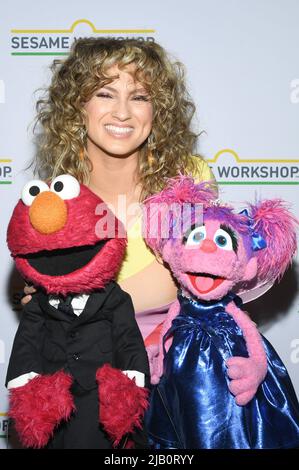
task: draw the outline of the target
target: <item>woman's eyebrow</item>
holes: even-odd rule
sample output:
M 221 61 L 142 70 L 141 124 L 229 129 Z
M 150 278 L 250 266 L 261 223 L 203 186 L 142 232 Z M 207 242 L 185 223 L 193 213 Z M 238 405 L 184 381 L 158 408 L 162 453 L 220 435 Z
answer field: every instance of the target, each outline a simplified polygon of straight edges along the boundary
M 117 90 L 113 87 L 107 85 L 103 85 L 105 86 L 101 87 L 101 89 L 106 89 L 113 92 L 117 92 Z
M 148 94 L 148 92 L 142 87 L 138 87 L 138 86 L 129 92 L 131 93 L 129 94 L 133 94 L 137 92 L 139 93 Z M 104 85 L 101 89 L 107 89 L 109 91 L 118 93 L 118 91 L 117 89 L 113 87 L 108 85 Z

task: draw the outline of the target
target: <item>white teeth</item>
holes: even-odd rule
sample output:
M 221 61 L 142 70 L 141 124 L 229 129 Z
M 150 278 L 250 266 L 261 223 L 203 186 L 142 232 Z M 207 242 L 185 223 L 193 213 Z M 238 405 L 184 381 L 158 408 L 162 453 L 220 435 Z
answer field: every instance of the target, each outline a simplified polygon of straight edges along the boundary
M 109 131 L 113 133 L 122 134 L 128 133 L 132 131 L 133 129 L 130 127 L 121 127 L 110 125 L 105 125 L 105 128 Z

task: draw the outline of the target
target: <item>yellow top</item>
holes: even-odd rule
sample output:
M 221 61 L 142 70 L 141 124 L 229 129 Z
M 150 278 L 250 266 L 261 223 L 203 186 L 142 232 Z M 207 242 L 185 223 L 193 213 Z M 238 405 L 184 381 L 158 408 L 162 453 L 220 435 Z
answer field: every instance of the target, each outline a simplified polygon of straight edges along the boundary
M 121 287 L 131 295 L 135 309 L 137 322 L 145 342 L 146 347 L 156 344 L 158 340 L 161 326 L 164 320 L 167 311 L 171 303 L 176 299 L 177 291 L 177 287 L 169 270 L 163 263 L 159 262 L 150 250 L 146 245 L 142 236 L 142 216 L 140 216 L 127 231 L 127 237 L 128 241 L 126 255 L 117 279 Z M 215 181 L 214 176 L 207 163 L 199 157 L 191 157 L 196 160 L 197 168 L 193 176 L 196 182 L 205 181 Z

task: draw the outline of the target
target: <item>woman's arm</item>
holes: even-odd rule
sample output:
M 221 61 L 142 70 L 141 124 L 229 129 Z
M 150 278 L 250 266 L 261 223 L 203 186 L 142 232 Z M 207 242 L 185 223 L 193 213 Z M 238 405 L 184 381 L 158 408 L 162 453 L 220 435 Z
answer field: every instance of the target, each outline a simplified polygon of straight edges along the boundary
M 150 365 L 151 369 L 151 380 L 152 384 L 157 384 L 159 381 L 163 373 L 164 349 L 165 347 L 166 353 L 170 348 L 172 341 L 172 337 L 166 339 L 164 346 L 163 344 L 165 335 L 171 326 L 173 320 L 178 314 L 180 310 L 180 305 L 177 299 L 170 307 L 164 322 L 161 330 L 157 352 L 156 356 L 152 357 Z

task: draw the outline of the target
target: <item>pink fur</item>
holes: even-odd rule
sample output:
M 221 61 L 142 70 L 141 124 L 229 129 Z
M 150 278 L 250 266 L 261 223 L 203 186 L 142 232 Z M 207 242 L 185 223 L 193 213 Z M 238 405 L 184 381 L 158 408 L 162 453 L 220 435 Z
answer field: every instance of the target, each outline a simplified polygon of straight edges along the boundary
M 250 206 L 250 214 L 254 221 L 254 230 L 260 233 L 265 239 L 267 244 L 266 248 L 257 252 L 256 254 L 258 261 L 258 275 L 260 280 L 271 280 L 280 279 L 289 265 L 296 250 L 296 226 L 298 226 L 298 221 L 289 211 L 285 202 L 279 199 L 266 200 Z
M 130 379 L 118 369 L 112 368 L 109 364 L 105 364 L 103 367 L 99 368 L 96 374 L 96 379 L 99 387 L 98 391 L 99 395 L 99 420 L 102 424 L 105 430 L 113 441 L 113 446 L 116 447 L 123 436 L 134 431 L 134 428 L 141 428 L 143 422 L 141 422 L 148 404 L 147 398 L 149 392 L 144 388 L 138 387 L 133 380 Z
M 20 438 L 22 444 L 26 447 L 41 448 L 45 446 L 53 434 L 55 427 L 59 424 L 61 420 L 68 420 L 75 407 L 70 389 L 72 382 L 72 377 L 61 370 L 52 375 L 41 375 L 34 378 L 25 385 L 10 390 L 10 409 L 9 413 L 10 417 L 14 419 L 16 430 Z
M 209 204 L 211 200 L 215 199 L 217 195 L 216 191 L 213 189 L 214 181 L 203 181 L 197 184 L 194 184 L 194 178 L 187 176 L 180 175 L 174 178 L 168 179 L 168 184 L 166 188 L 159 193 L 157 193 L 146 200 L 146 203 L 165 203 L 170 204 L 174 202 L 182 203 L 186 202 L 195 203 Z
M 159 380 L 161 375 L 162 374 L 158 375 L 158 369 L 157 362 L 159 354 L 159 339 L 157 343 L 153 343 L 146 347 L 146 350 L 148 358 L 150 369 L 150 371 L 151 383 L 154 384 L 158 383 Z M 162 360 L 163 362 L 163 358 L 162 356 Z
M 227 306 L 226 310 L 233 318 L 242 331 L 245 340 L 249 358 L 237 357 L 232 357 L 227 361 L 228 371 L 228 376 L 232 379 L 229 385 L 229 389 L 234 394 L 237 405 L 246 405 L 254 396 L 258 387 L 264 379 L 267 373 L 267 358 L 265 353 L 260 335 L 254 322 L 240 309 L 236 306 L 233 301 Z
M 179 240 L 170 240 L 165 243 L 162 252 L 162 257 L 169 265 L 179 284 L 185 288 L 188 292 L 202 300 L 211 300 L 222 297 L 227 294 L 240 279 L 244 280 L 255 276 L 256 272 L 256 263 L 252 257 L 249 261 L 247 255 L 242 238 L 240 238 L 237 254 L 232 250 L 223 250 L 215 245 L 215 251 L 212 253 L 205 252 L 201 247 L 187 247 Z M 226 279 L 215 289 L 209 292 L 200 294 L 192 285 L 186 273 L 189 272 L 206 272 Z M 211 244 L 215 232 L 220 226 L 220 221 L 207 219 L 205 222 L 205 227 L 207 235 L 211 240 Z M 252 269 L 249 267 L 253 264 Z
M 234 214 L 233 208 L 214 201 L 215 195 L 207 182 L 197 186 L 191 178 L 181 176 L 170 181 L 167 188 L 147 200 L 146 204 L 154 203 L 162 205 L 162 215 L 169 205 L 175 203 L 181 204 L 185 203 L 202 204 L 205 229 L 205 238 L 212 247 L 216 230 L 221 228 L 220 224 L 228 225 L 237 237 L 237 247 L 226 251 L 215 244 L 214 250 L 205 252 L 203 243 L 192 246 L 186 246 L 181 239 L 161 238 L 159 230 L 154 238 L 148 229 L 146 241 L 149 246 L 168 263 L 178 283 L 188 293 L 194 297 L 206 301 L 219 299 L 234 289 L 238 293 L 238 286 L 255 279 L 257 284 L 261 280 L 273 280 L 280 278 L 289 264 L 296 249 L 296 236 L 295 229 L 298 222 L 287 209 L 285 203 L 280 200 L 269 200 L 250 206 L 251 217 L 253 221 L 253 227 L 250 223 L 251 219 L 243 214 Z M 259 385 L 264 379 L 267 372 L 267 361 L 261 338 L 256 327 L 246 314 L 239 309 L 233 303 L 227 307 L 227 312 L 232 316 L 241 329 L 245 339 L 249 357 L 232 357 L 227 361 L 228 375 L 231 379 L 230 390 L 235 395 L 237 404 L 244 405 L 252 399 Z M 172 320 L 179 312 L 179 305 L 177 301 L 172 306 L 167 316 L 161 332 L 158 351 L 152 358 L 153 375 L 152 382 L 157 383 L 163 371 L 163 337 L 171 325 Z M 200 284 L 194 285 L 193 273 L 214 276 L 220 282 L 208 291 L 200 290 Z M 266 240 L 267 248 L 255 252 L 252 247 L 252 231 L 261 235 Z
M 192 177 L 184 176 L 180 175 L 180 176 L 168 180 L 169 184 L 164 190 L 146 199 L 145 206 L 147 210 L 146 225 L 146 241 L 153 251 L 159 253 L 162 248 L 164 240 L 158 236 L 152 238 L 151 233 L 152 229 L 150 215 L 152 215 L 149 210 L 151 205 L 159 205 L 159 210 L 161 217 L 156 228 L 158 234 L 161 234 L 161 225 L 163 222 L 163 212 L 168 210 L 168 207 L 173 203 L 181 203 L 200 204 L 207 205 L 216 198 L 217 194 L 213 188 L 214 182 L 212 181 L 205 181 L 195 185 Z

